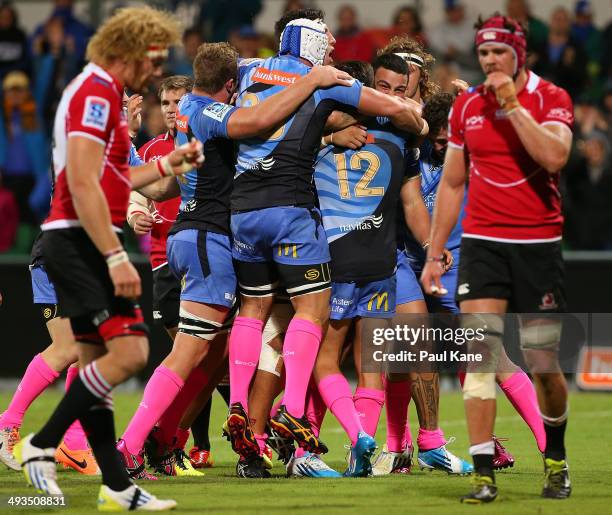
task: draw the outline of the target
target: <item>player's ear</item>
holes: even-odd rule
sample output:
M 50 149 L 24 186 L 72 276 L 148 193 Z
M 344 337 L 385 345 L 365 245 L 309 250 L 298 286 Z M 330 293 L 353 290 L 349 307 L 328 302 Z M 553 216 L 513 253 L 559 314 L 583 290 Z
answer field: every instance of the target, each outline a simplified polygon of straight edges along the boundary
M 230 78 L 225 84 L 225 87 L 228 93 L 228 94 L 232 95 L 234 92 L 236 88 L 236 81 L 234 78 Z

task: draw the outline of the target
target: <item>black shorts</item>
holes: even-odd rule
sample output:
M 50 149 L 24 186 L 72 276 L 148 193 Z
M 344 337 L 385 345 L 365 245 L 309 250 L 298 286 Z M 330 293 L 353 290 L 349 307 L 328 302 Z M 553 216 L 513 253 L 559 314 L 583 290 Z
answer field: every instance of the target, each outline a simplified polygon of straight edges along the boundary
M 564 268 L 560 241 L 541 243 L 509 243 L 470 238 L 462 238 L 456 298 L 458 303 L 467 300 L 488 298 L 507 299 L 509 303 L 508 311 L 519 313 L 557 313 L 566 311 L 566 303 L 564 287 Z
M 173 275 L 167 263 L 153 271 L 153 320 L 162 324 L 166 329 L 176 328 L 179 323 L 179 316 L 181 287 L 180 280 Z
M 42 250 L 44 257 L 46 270 L 56 289 L 59 307 L 59 316 L 70 318 L 75 335 L 98 333 L 97 326 L 106 319 L 115 315 L 132 316 L 138 306 L 134 301 L 114 296 L 114 287 L 110 278 L 105 260 L 82 228 L 73 228 L 45 231 L 42 238 Z

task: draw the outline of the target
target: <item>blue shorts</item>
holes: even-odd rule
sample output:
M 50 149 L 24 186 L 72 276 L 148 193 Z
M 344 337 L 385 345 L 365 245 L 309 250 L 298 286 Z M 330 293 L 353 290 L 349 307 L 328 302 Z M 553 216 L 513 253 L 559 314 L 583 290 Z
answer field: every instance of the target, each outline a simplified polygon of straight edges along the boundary
M 331 307 L 330 319 L 334 320 L 351 319 L 356 317 L 381 318 L 389 318 L 395 314 L 396 298 L 396 275 L 380 280 L 367 283 L 361 286 L 354 282 L 346 282 L 342 283 L 332 282 L 332 291 L 330 303 Z
M 451 251 L 453 255 L 453 267 L 442 275 L 440 280 L 442 285 L 448 293 L 443 296 L 426 295 L 425 298 L 429 312 L 447 312 L 457 314 L 459 313 L 459 309 L 455 299 L 457 285 L 459 266 L 459 248 Z M 415 275 L 419 277 L 422 271 L 423 264 L 420 262 L 412 261 L 408 256 L 407 261 L 411 267 Z
M 232 260 L 230 238 L 221 234 L 193 229 L 185 229 L 168 237 L 167 246 L 167 255 L 170 269 L 175 276 L 181 279 L 181 290 L 180 299 L 202 303 L 224 306 L 230 308 L 234 303 L 237 283 Z
M 34 304 L 58 304 L 57 296 L 54 285 L 51 282 L 43 266 L 37 266 L 33 267 L 30 267 L 33 295 L 33 300 Z
M 396 273 L 397 277 L 397 296 L 396 303 L 399 305 L 420 300 L 424 300 L 424 296 L 418 279 L 410 264 L 408 257 L 405 251 L 397 249 L 397 269 Z
M 329 249 L 319 210 L 314 208 L 310 209 L 297 207 L 273 207 L 264 209 L 232 214 L 231 219 L 231 226 L 233 238 L 233 258 L 239 261 L 260 263 L 265 262 L 274 262 L 287 265 L 313 265 L 327 263 L 331 260 Z

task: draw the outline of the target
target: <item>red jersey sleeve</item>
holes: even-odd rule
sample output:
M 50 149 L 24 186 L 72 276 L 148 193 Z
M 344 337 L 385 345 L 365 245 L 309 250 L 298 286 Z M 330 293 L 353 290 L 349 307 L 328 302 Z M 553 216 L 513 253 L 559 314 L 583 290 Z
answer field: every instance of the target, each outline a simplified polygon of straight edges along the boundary
M 87 81 L 73 97 L 70 102 L 68 109 L 67 124 L 67 136 L 76 135 L 83 136 L 99 142 L 103 145 L 107 144 L 111 132 L 117 122 L 120 108 L 117 104 L 116 94 L 111 88 L 100 85 L 92 86 L 91 82 Z
M 563 89 L 552 84 L 542 92 L 542 108 L 540 120 L 540 124 L 559 123 L 567 125 L 571 130 L 574 122 L 574 113 L 572 100 L 567 92 Z
M 463 149 L 464 145 L 464 125 L 462 117 L 463 108 L 468 95 L 464 94 L 460 94 L 456 98 L 452 107 L 449 113 L 448 130 L 448 143 L 450 147 Z

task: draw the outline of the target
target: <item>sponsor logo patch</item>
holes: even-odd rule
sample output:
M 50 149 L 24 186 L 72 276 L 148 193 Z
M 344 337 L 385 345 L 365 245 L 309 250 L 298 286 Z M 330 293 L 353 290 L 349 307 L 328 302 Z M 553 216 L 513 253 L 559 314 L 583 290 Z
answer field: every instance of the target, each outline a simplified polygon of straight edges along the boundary
M 320 273 L 318 270 L 314 269 L 308 269 L 304 275 L 304 276 L 307 280 L 312 281 L 316 280 L 320 277 Z
M 106 130 L 110 113 L 110 103 L 108 100 L 101 97 L 93 96 L 88 96 L 85 101 L 85 105 L 81 125 L 87 127 L 102 131 Z
M 274 85 L 287 86 L 294 84 L 302 75 L 275 70 L 271 70 L 261 67 L 257 67 L 252 77 L 253 82 L 256 82 Z
M 210 104 L 204 108 L 203 113 L 204 115 L 217 121 L 222 122 L 228 114 L 233 108 L 232 106 L 220 102 L 216 102 Z

